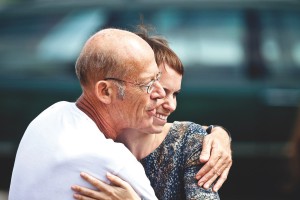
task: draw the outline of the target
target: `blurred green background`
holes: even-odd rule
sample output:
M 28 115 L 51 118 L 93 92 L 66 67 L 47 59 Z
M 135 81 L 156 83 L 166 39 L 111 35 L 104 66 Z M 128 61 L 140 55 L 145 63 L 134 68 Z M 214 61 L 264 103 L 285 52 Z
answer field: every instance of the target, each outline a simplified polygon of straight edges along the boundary
M 142 15 L 144 24 L 150 24 L 156 28 L 155 34 L 163 35 L 183 61 L 186 71 L 183 81 L 182 91 L 178 99 L 178 108 L 169 120 L 187 120 L 206 125 L 217 124 L 224 126 L 230 131 L 233 139 L 232 145 L 234 162 L 227 181 L 219 192 L 222 199 L 297 199 L 284 189 L 289 177 L 287 149 L 295 123 L 296 115 L 300 99 L 300 2 L 296 0 L 259 1 L 243 0 L 197 0 L 181 1 L 167 0 L 163 1 L 129 0 L 94 1 L 90 0 L 78 1 L 64 0 L 14 1 L 2 0 L 0 4 L 0 139 L 0 190 L 8 190 L 14 159 L 18 144 L 27 126 L 34 117 L 51 104 L 60 100 L 75 101 L 81 92 L 74 70 L 74 64 L 84 42 L 96 31 L 106 27 L 123 28 L 134 31 L 135 26 L 140 24 Z

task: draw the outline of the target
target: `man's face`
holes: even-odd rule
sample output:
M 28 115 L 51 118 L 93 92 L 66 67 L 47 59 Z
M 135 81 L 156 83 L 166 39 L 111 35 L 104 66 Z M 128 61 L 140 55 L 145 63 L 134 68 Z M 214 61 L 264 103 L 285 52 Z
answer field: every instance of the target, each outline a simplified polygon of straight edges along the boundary
M 150 133 L 160 133 L 163 127 L 162 125 L 154 122 L 156 115 L 156 108 L 162 103 L 161 99 L 165 97 L 165 94 L 163 89 L 158 81 L 155 81 L 153 85 L 152 84 L 153 90 L 149 93 L 147 93 L 147 84 L 157 78 L 159 71 L 154 59 L 149 65 L 146 65 L 140 68 L 131 76 L 124 81 L 125 95 L 122 99 L 120 98 L 116 100 L 115 104 L 116 118 L 122 126 L 123 130 L 130 129 L 135 129 L 143 132 Z

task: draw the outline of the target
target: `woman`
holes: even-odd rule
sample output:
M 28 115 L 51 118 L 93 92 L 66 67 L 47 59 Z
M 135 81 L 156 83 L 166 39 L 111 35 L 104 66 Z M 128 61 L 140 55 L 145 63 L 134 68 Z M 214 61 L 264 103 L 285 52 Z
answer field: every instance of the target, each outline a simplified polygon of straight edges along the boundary
M 137 34 L 149 43 L 155 53 L 157 63 L 162 73 L 162 77 L 160 82 L 166 92 L 166 96 L 162 105 L 157 110 L 156 116 L 157 120 L 153 123 L 160 123 L 165 124 L 162 134 L 151 134 L 138 132 L 134 130 L 129 130 L 116 139 L 125 144 L 143 165 L 149 179 L 158 199 L 219 199 L 218 193 L 213 191 L 212 187 L 205 189 L 198 186 L 195 176 L 201 167 L 199 157 L 202 147 L 202 142 L 206 133 L 204 128 L 197 124 L 190 122 L 182 122 L 166 123 L 168 117 L 176 108 L 177 103 L 176 98 L 181 88 L 181 83 L 183 72 L 183 67 L 181 62 L 177 56 L 168 46 L 166 40 L 158 37 L 148 37 L 146 31 Z M 106 190 L 110 191 L 115 190 L 115 195 L 110 192 L 107 194 L 115 197 L 121 195 L 118 199 L 124 199 L 132 194 L 129 199 L 139 199 L 132 189 L 125 183 L 118 178 L 108 174 L 108 179 L 121 188 L 111 187 L 100 182 L 85 174 L 82 174 L 83 178 L 92 183 L 102 192 L 93 191 L 77 186 L 72 187 L 73 190 L 80 193 L 74 195 L 74 199 L 90 199 L 84 195 L 97 199 L 104 199 Z M 214 181 L 220 174 L 217 172 L 211 180 Z M 147 146 L 142 144 L 150 144 Z M 127 193 L 122 192 L 127 191 Z

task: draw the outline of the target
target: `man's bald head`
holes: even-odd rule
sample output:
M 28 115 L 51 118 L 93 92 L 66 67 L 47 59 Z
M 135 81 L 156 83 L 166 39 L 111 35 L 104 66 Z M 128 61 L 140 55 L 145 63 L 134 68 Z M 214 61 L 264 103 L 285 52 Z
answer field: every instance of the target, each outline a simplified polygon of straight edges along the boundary
M 76 63 L 76 73 L 80 81 L 82 86 L 92 85 L 98 81 L 107 77 L 116 77 L 122 79 L 138 69 L 146 61 L 152 62 L 154 59 L 154 54 L 150 46 L 141 38 L 135 34 L 124 30 L 108 28 L 100 31 L 95 34 L 86 42 Z

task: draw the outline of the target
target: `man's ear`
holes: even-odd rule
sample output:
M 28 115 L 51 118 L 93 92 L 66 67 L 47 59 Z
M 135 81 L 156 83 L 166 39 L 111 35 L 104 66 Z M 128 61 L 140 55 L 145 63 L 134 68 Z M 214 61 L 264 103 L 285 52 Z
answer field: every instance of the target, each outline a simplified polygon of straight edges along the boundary
M 112 100 L 112 94 L 113 90 L 112 85 L 110 82 L 106 81 L 98 81 L 95 86 L 95 93 L 98 99 L 102 102 L 106 104 L 110 104 Z

